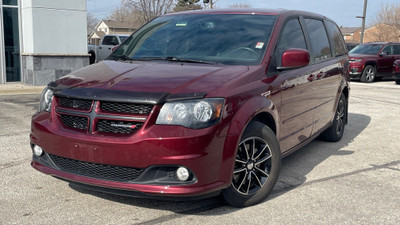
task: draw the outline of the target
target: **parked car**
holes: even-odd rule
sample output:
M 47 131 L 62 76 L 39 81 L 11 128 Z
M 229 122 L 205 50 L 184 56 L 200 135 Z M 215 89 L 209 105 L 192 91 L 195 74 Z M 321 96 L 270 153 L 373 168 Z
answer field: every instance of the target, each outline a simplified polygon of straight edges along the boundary
M 33 154 L 32 166 L 41 172 L 101 191 L 151 198 L 176 199 L 195 199 L 222 194 L 227 203 L 237 207 L 253 205 L 263 201 L 274 186 L 279 174 L 281 158 L 290 154 L 319 136 L 328 141 L 340 141 L 348 118 L 347 114 L 349 93 L 348 57 L 344 41 L 337 25 L 331 20 L 321 15 L 302 11 L 237 9 L 185 12 L 161 16 L 149 22 L 122 43 L 106 60 L 74 72 L 51 83 L 43 91 L 38 112 L 32 118 L 30 141 Z
M 400 43 L 386 42 L 369 42 L 371 43 L 361 44 L 356 47 L 349 52 L 350 62 L 350 77 L 359 79 L 363 82 L 374 82 L 377 78 L 390 77 L 392 76 L 392 67 L 393 63 L 396 59 L 400 59 Z
M 395 62 L 394 60 L 393 67 L 393 77 L 395 81 L 395 83 L 400 85 L 400 60 L 396 60 Z
M 360 44 L 356 43 L 346 43 L 346 47 L 348 51 L 352 50 L 354 48 L 358 45 Z
M 90 54 L 90 59 L 89 57 L 90 64 L 103 60 L 109 56 L 114 48 L 119 45 L 128 38 L 128 35 L 112 34 L 108 35 L 105 35 L 101 40 L 99 45 L 95 45 L 89 44 L 88 47 L 88 54 Z

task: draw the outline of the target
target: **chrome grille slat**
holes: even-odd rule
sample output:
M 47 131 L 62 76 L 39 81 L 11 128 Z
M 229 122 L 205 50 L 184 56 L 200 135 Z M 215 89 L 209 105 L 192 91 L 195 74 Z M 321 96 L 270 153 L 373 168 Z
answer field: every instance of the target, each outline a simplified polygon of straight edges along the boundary
M 71 128 L 93 134 L 98 133 L 114 135 L 131 135 L 141 128 L 145 122 L 153 107 L 153 105 L 130 103 L 111 102 L 105 101 L 80 99 L 76 98 L 71 98 L 63 96 L 64 97 L 57 97 L 58 103 L 56 107 L 56 112 L 59 119 L 65 128 Z
M 150 113 L 153 107 L 152 105 L 139 104 L 129 103 L 108 102 L 100 102 L 100 106 L 101 110 L 105 112 L 116 113 L 122 113 L 133 114 L 146 115 Z
M 59 101 L 60 106 L 67 108 L 73 109 L 84 110 L 90 110 L 93 101 L 91 100 L 78 99 L 74 98 L 59 97 L 58 99 Z
M 63 123 L 65 125 L 68 127 L 69 127 L 81 130 L 87 130 L 88 128 L 88 118 L 84 117 L 67 115 L 60 115 L 60 119 Z

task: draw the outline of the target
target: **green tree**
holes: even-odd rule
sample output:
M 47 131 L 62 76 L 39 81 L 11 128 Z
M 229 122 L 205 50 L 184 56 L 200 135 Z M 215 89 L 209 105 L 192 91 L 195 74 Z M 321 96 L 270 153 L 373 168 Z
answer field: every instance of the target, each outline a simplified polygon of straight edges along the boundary
M 197 4 L 200 0 L 178 0 L 178 1 L 175 6 L 173 10 L 174 10 L 174 12 L 186 11 L 191 10 L 195 10 L 202 9 L 201 5 Z

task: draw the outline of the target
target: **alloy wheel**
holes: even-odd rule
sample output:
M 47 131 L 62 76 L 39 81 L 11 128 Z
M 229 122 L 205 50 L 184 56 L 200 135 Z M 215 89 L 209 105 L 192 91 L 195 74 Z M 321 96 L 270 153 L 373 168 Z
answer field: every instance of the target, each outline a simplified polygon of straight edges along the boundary
M 339 100 L 336 114 L 337 127 L 336 125 L 336 133 L 339 134 L 342 132 L 343 132 L 344 126 L 345 108 L 345 104 L 343 100 L 341 98 L 340 101 Z
M 257 137 L 249 137 L 241 142 L 238 149 L 237 156 L 235 162 L 235 167 L 233 173 L 232 183 L 234 188 L 240 193 L 244 195 L 251 195 L 255 193 L 264 186 L 270 174 L 271 168 L 271 164 L 272 156 L 270 148 L 265 140 L 261 138 Z
M 365 76 L 367 81 L 372 82 L 374 80 L 375 74 L 374 70 L 372 67 L 370 68 L 366 71 L 366 76 Z

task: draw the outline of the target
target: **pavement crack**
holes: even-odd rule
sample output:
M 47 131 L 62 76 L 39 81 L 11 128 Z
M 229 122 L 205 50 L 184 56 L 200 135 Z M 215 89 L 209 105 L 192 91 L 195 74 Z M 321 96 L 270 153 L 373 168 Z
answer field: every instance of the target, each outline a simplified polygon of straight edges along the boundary
M 6 169 L 11 167 L 18 166 L 24 163 L 27 163 L 25 162 L 30 160 L 30 158 L 22 160 L 19 161 L 11 162 L 3 164 L 0 164 L 0 170 Z
M 224 204 L 221 202 L 216 202 L 209 204 L 205 205 L 195 208 L 178 212 L 168 215 L 163 216 L 150 220 L 138 223 L 135 224 L 156 224 L 165 223 L 165 222 L 191 215 L 199 214 L 207 211 L 221 207 Z

